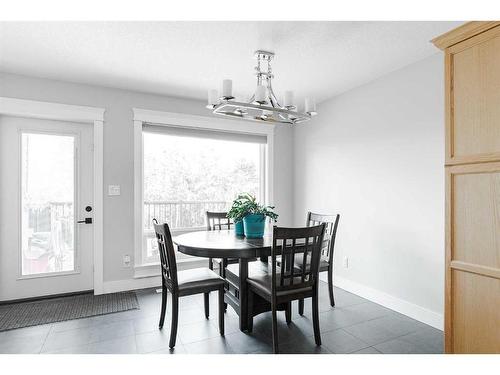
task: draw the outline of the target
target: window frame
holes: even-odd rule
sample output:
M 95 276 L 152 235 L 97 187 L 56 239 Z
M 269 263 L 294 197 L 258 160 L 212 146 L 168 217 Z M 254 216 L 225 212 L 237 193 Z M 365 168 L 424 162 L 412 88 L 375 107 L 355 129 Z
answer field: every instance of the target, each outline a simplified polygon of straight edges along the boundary
M 143 188 L 144 177 L 143 172 L 144 155 L 143 142 L 143 125 L 152 124 L 156 126 L 169 126 L 203 130 L 210 130 L 235 133 L 266 136 L 268 143 L 261 145 L 260 170 L 260 195 L 259 199 L 267 204 L 271 205 L 273 201 L 273 177 L 274 124 L 264 124 L 223 119 L 212 116 L 201 116 L 133 108 L 134 116 L 134 248 L 134 277 L 139 278 L 159 275 L 157 263 L 143 263 L 143 209 L 144 205 Z M 180 259 L 178 263 L 179 270 L 206 266 L 207 258 L 194 258 L 192 259 Z M 205 228 L 190 228 L 186 230 L 179 230 L 172 232 L 173 236 L 190 231 L 201 230 Z

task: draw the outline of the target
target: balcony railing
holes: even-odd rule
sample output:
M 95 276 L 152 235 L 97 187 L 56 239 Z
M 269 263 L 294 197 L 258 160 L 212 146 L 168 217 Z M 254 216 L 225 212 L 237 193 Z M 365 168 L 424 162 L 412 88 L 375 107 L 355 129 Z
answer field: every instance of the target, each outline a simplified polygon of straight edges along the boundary
M 28 224 L 31 229 L 35 232 L 50 232 L 53 227 L 55 222 L 62 220 L 72 220 L 73 216 L 73 206 L 72 202 L 48 202 L 44 204 L 33 204 L 25 203 L 24 206 L 25 213 L 27 214 Z
M 229 203 L 224 201 L 144 201 L 144 228 L 153 230 L 152 221 L 154 217 L 160 222 L 164 222 L 168 223 L 171 230 L 179 230 L 193 228 L 197 228 L 205 226 L 205 221 L 206 211 L 225 211 L 229 208 Z
M 144 222 L 142 264 L 159 262 L 158 255 L 157 241 L 154 234 L 152 221 L 155 217 L 161 223 L 167 222 L 173 234 L 206 227 L 206 211 L 222 212 L 227 210 L 229 206 L 229 202 L 219 201 L 144 201 Z M 176 253 L 177 260 L 191 258 L 181 253 Z
M 74 265 L 74 210 L 72 202 L 53 202 L 37 203 L 23 202 L 23 224 L 21 233 L 22 251 L 23 258 L 22 263 L 23 271 L 23 275 L 28 275 L 36 273 L 41 273 L 56 272 L 73 269 Z

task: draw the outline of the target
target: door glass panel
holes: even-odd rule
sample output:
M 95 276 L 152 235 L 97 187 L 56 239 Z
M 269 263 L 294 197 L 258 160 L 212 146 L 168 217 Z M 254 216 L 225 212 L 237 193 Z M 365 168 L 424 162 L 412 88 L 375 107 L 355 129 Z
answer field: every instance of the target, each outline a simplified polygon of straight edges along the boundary
M 21 249 L 22 275 L 29 275 L 73 271 L 75 267 L 74 209 L 75 185 L 75 140 L 74 136 L 33 133 L 22 133 L 21 145 L 22 155 L 21 159 L 22 201 Z

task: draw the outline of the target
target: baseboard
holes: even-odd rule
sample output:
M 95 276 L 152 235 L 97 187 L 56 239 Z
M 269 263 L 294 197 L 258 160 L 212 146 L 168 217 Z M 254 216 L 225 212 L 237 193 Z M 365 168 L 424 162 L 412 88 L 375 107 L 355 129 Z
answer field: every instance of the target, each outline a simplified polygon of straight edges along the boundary
M 419 321 L 440 330 L 443 330 L 444 324 L 444 319 L 443 315 L 412 303 L 393 296 L 386 293 L 338 276 L 334 278 L 334 285 L 340 288 L 390 309 Z M 326 281 L 326 275 L 321 274 L 320 278 L 324 281 Z
M 103 294 L 140 289 L 147 288 L 157 287 L 161 286 L 161 282 L 160 275 L 156 277 L 148 277 L 131 279 L 111 281 L 105 281 L 103 284 Z
M 147 288 L 157 287 L 161 286 L 161 280 L 159 268 L 159 265 L 155 265 L 151 266 L 142 266 L 134 268 L 134 277 L 130 279 L 107 281 L 103 283 L 103 294 Z M 198 260 L 181 261 L 177 263 L 177 270 L 179 271 L 202 267 L 206 267 L 207 263 L 206 259 L 200 261 Z
M 402 314 L 429 325 L 439 330 L 443 330 L 444 324 L 444 319 L 443 315 L 409 302 L 372 288 L 344 278 L 336 276 L 334 279 L 334 285 L 340 288 Z M 161 286 L 161 278 L 158 276 L 104 282 L 103 287 L 103 293 L 110 293 L 147 288 L 157 287 Z M 320 278 L 324 281 L 327 281 L 326 274 L 321 274 Z
M 95 294 L 93 290 L 82 290 L 84 291 L 79 291 L 63 293 L 47 295 L 31 297 L 24 298 L 18 299 L 4 300 L 0 300 L 0 306 L 5 305 L 20 303 L 31 302 L 36 302 L 46 300 L 59 298 L 63 297 L 67 297 L 93 293 Z

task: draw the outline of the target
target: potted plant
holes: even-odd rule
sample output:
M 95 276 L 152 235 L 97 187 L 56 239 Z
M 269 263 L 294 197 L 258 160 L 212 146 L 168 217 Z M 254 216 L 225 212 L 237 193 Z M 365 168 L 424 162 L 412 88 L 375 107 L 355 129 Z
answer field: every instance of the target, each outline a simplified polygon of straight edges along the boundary
M 228 218 L 233 219 L 235 226 L 235 234 L 238 236 L 244 236 L 244 231 L 243 218 L 247 215 L 248 211 L 247 207 L 248 201 L 244 195 L 239 195 L 233 202 L 230 210 L 228 211 L 227 216 Z
M 273 210 L 274 206 L 265 206 L 258 203 L 255 197 L 247 193 L 238 196 L 238 198 L 233 202 L 233 206 L 229 212 L 227 217 L 232 217 L 235 223 L 235 227 L 238 225 L 241 231 L 241 224 L 236 224 L 239 222 L 243 222 L 244 235 L 249 238 L 262 238 L 264 234 L 266 219 L 268 216 L 272 221 L 277 221 L 278 215 Z M 238 235 L 237 230 L 236 233 Z

